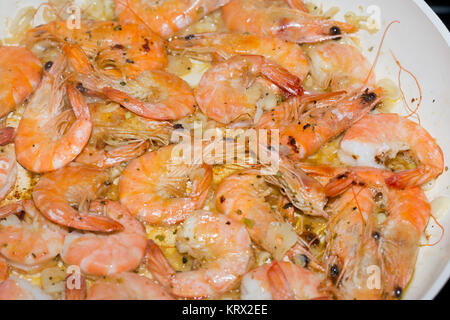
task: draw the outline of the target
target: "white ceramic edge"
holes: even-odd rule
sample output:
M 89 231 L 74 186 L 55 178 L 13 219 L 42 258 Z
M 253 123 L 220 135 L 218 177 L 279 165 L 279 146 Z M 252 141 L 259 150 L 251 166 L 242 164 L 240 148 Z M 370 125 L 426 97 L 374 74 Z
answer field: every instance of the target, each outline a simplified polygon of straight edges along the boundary
M 450 48 L 450 32 L 441 20 L 431 8 L 424 0 L 413 0 L 414 2 L 430 20 L 439 32 L 446 42 Z M 450 279 L 450 261 L 448 261 L 446 266 L 439 276 L 435 281 L 430 288 L 422 298 L 424 300 L 433 300 Z

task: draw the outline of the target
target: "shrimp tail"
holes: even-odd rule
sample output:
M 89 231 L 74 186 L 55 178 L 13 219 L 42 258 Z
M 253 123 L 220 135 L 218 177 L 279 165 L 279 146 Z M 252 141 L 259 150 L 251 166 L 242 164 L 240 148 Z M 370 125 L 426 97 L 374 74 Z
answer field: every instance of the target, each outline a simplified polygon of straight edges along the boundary
M 442 169 L 438 175 L 430 167 L 424 166 L 416 169 L 403 171 L 404 172 L 395 173 L 388 177 L 385 181 L 387 185 L 393 188 L 399 189 L 403 189 L 421 185 L 421 184 L 425 183 L 435 176 L 442 174 Z
M 289 96 L 298 96 L 303 95 L 304 91 L 301 85 L 301 79 L 294 75 L 284 68 L 276 64 L 268 62 L 264 64 L 261 71 L 264 76 L 265 77 L 274 83 L 279 87 Z
M 11 127 L 0 128 L 0 146 L 4 146 L 14 141 L 15 129 Z
M 269 282 L 271 288 L 272 298 L 275 300 L 294 300 L 294 296 L 291 289 L 287 278 L 278 262 L 274 262 L 270 268 L 268 269 L 267 274 Z
M 169 287 L 171 278 L 175 273 L 175 271 L 169 263 L 163 252 L 155 242 L 151 240 L 148 240 L 147 249 L 145 257 L 145 261 L 148 269 L 158 282 L 165 287 Z

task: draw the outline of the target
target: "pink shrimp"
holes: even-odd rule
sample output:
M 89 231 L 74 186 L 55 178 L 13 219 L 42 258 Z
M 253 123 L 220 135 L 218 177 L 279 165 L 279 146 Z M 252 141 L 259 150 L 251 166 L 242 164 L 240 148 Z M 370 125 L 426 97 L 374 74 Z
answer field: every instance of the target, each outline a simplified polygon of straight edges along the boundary
M 196 270 L 176 273 L 170 265 L 162 252 L 154 242 L 147 256 L 147 267 L 158 280 L 163 285 L 173 294 L 177 296 L 190 298 L 201 297 L 215 297 L 232 289 L 238 282 L 241 276 L 249 270 L 253 255 L 250 238 L 246 229 L 242 223 L 234 221 L 221 214 L 203 211 L 192 214 L 177 233 L 177 247 L 182 252 L 186 252 L 198 260 L 202 262 L 202 266 Z
M 17 173 L 17 166 L 15 154 L 14 145 L 10 144 L 14 139 L 14 128 L 7 127 L 0 129 L 0 200 L 4 199 L 14 187 L 16 181 Z
M 25 100 L 38 86 L 41 80 L 41 76 L 42 68 L 41 63 L 37 57 L 26 48 L 10 46 L 0 46 L 0 76 L 2 80 L 0 87 L 0 118 L 6 115 L 10 112 L 19 104 L 25 101 Z
M 313 16 L 305 12 L 289 6 L 289 1 L 281 0 L 231 0 L 222 10 L 222 14 L 225 24 L 231 31 L 243 33 L 246 32 L 262 36 L 270 36 L 297 43 L 310 43 L 339 38 L 343 35 L 356 32 L 357 28 L 351 24 L 325 19 L 321 17 Z
M 76 265 L 80 266 L 82 272 L 93 275 L 104 276 L 134 270 L 139 266 L 144 255 L 147 242 L 144 228 L 142 224 L 132 217 L 128 211 L 122 207 L 119 202 L 106 201 L 105 210 L 107 216 L 115 221 L 118 221 L 124 228 L 120 231 L 113 234 L 106 235 L 90 233 L 71 232 L 67 235 L 61 255 L 62 260 L 69 265 Z M 91 211 L 102 211 L 104 206 L 99 203 L 93 203 L 91 206 Z
M 135 216 L 148 223 L 157 224 L 173 224 L 181 222 L 194 210 L 201 209 L 211 188 L 212 174 L 212 168 L 208 165 L 189 165 L 182 163 L 173 163 L 174 144 L 149 153 L 132 161 L 122 173 L 119 183 L 119 194 L 120 202 Z
M 10 265 L 17 269 L 27 272 L 35 271 L 40 269 L 60 254 L 64 240 L 67 231 L 60 227 L 46 220 L 36 208 L 31 200 L 26 200 L 13 203 L 0 208 L 0 216 L 2 220 L 0 223 L 0 252 L 7 260 Z M 22 218 L 15 216 L 22 212 L 26 213 Z
M 80 92 L 70 85 L 64 86 L 63 74 L 66 64 L 65 57 L 61 55 L 45 75 L 39 87 L 27 105 L 16 133 L 15 142 L 15 149 L 18 162 L 30 171 L 41 173 L 56 170 L 65 166 L 76 158 L 81 152 L 88 142 L 93 126 L 90 118 L 89 109 L 86 102 Z M 68 114 L 62 111 L 66 90 L 76 118 L 70 127 L 64 133 L 61 126 L 67 118 Z
M 328 295 L 321 290 L 322 282 L 321 276 L 308 270 L 289 262 L 279 262 L 277 261 L 270 264 L 265 264 L 248 272 L 242 279 L 241 284 L 241 299 L 246 300 L 306 300 L 326 297 Z
M 45 293 L 39 286 L 33 285 L 28 281 L 21 279 L 17 277 L 11 277 L 0 284 L 0 300 L 52 300 L 51 296 Z
M 261 56 L 247 55 L 240 55 L 219 63 L 210 68 L 203 76 L 195 93 L 196 99 L 200 109 L 210 118 L 226 125 L 242 116 L 254 113 L 256 109 L 256 101 L 251 101 L 247 94 L 248 87 L 259 77 L 263 77 L 281 88 L 288 95 L 301 95 L 303 92 L 299 78 L 291 74 L 285 69 Z
M 399 152 L 409 150 L 416 161 L 417 168 L 394 173 L 386 181 L 388 185 L 397 188 L 404 188 L 421 185 L 442 174 L 444 167 L 444 160 L 442 150 L 431 135 L 419 125 L 408 119 L 396 114 L 375 114 L 371 115 L 367 115 L 347 131 L 341 143 L 341 150 L 339 155 L 342 161 L 349 165 L 371 166 L 378 168 L 384 168 L 383 164 L 385 160 L 396 157 Z
M 96 200 L 101 195 L 107 185 L 111 184 L 109 175 L 105 172 L 99 169 L 82 166 L 67 167 L 42 176 L 35 187 L 32 194 L 34 202 L 43 215 L 51 221 L 57 224 L 77 229 L 90 231 L 111 232 L 123 229 L 121 224 L 114 220 L 107 217 L 85 213 L 85 201 Z M 78 205 L 78 210 L 73 208 L 71 205 Z

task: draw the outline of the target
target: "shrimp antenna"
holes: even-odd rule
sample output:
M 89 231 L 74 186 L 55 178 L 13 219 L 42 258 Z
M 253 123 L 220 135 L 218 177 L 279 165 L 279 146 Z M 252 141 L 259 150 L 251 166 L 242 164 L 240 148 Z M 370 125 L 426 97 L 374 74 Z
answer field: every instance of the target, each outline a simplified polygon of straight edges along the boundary
M 414 115 L 416 115 L 420 125 L 420 118 L 417 114 L 417 112 L 422 102 L 423 97 L 422 94 L 422 90 L 419 82 L 416 76 L 411 72 L 405 68 L 403 67 L 394 54 L 391 49 L 391 54 L 399 68 L 398 79 L 399 85 L 399 89 L 401 93 L 403 102 L 406 106 L 407 110 L 411 113 L 406 117 L 408 118 Z M 410 108 L 406 100 L 406 98 L 401 86 L 401 72 L 404 71 L 410 75 L 414 80 L 415 81 L 419 91 L 419 95 L 420 97 L 417 105 L 414 109 Z
M 393 24 L 395 23 L 399 23 L 401 22 L 397 20 L 393 20 L 395 21 L 390 22 L 386 28 L 384 32 L 380 43 L 377 52 L 376 57 L 366 78 L 364 82 L 364 84 L 367 84 L 374 71 L 374 69 L 378 61 L 381 51 L 384 41 L 388 31 Z
M 128 10 L 143 24 L 146 28 L 152 32 L 154 32 L 150 27 L 139 15 L 134 9 L 132 9 L 130 5 L 128 0 L 117 0 L 116 2 L 124 7 L 124 9 Z M 117 5 L 116 6 L 117 8 Z

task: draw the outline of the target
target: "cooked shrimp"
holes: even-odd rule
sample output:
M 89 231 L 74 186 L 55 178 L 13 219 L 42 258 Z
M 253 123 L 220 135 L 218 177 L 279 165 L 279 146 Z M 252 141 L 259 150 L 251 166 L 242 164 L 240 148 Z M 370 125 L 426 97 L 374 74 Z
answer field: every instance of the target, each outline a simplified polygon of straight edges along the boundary
M 271 192 L 265 180 L 262 176 L 244 171 L 232 175 L 226 178 L 221 182 L 216 191 L 216 207 L 218 210 L 234 220 L 243 222 L 246 226 L 250 236 L 253 241 L 271 254 L 275 259 L 280 259 L 289 254 L 289 250 L 300 251 L 307 255 L 314 262 L 315 259 L 310 256 L 304 247 L 303 242 L 297 235 L 293 228 L 289 224 L 284 222 L 282 216 L 277 212 L 272 209 L 272 205 L 267 199 Z M 315 185 L 310 179 L 299 175 L 291 171 L 287 173 L 281 173 L 277 180 L 277 184 L 281 183 L 287 189 L 292 189 L 290 192 L 294 194 L 296 192 L 299 197 L 304 197 L 301 202 L 306 207 L 309 205 L 317 208 L 320 215 L 326 202 L 322 187 L 317 183 Z M 294 189 L 300 185 L 300 189 L 296 190 Z M 318 213 L 310 210 L 313 208 L 309 207 L 310 212 Z M 283 180 L 283 176 L 287 176 L 287 178 Z M 298 205 L 298 201 L 294 201 L 295 204 Z M 304 177 L 305 181 L 301 181 Z M 303 200 L 310 200 L 307 202 Z
M 205 34 L 199 34 L 189 35 L 183 38 L 176 38 L 168 43 L 168 47 L 172 52 L 177 52 L 203 60 L 211 60 L 212 56 L 216 55 L 226 60 L 235 55 L 260 55 L 281 66 L 302 80 L 304 80 L 309 71 L 309 63 L 301 47 L 295 44 L 278 39 L 247 34 L 231 33 L 209 33 Z
M 0 284 L 0 300 L 52 300 L 52 298 L 42 290 L 39 286 L 33 285 L 28 281 L 13 276 Z
M 230 59 L 215 65 L 204 74 L 195 93 L 196 99 L 200 109 L 204 113 L 210 118 L 226 125 L 242 116 L 254 113 L 256 109 L 256 101 L 252 101 L 248 94 L 247 90 L 257 78 L 262 77 L 267 80 L 280 87 L 287 95 L 301 95 L 303 92 L 299 78 L 291 74 L 285 69 L 261 56 L 248 55 L 236 56 Z
M 369 279 L 371 275 L 370 266 L 381 267 L 381 262 L 377 253 L 377 246 L 375 241 L 371 234 L 373 231 L 373 227 L 370 221 L 374 207 L 374 196 L 368 188 L 355 187 L 345 192 L 341 197 L 331 204 L 329 210 L 331 217 L 328 227 L 327 234 L 327 245 L 324 259 L 327 264 L 328 275 L 338 290 L 335 294 L 340 298 L 349 299 L 379 299 L 380 295 L 380 288 L 373 287 L 369 287 Z
M 358 49 L 350 45 L 331 42 L 327 42 L 314 45 L 305 50 L 311 62 L 311 75 L 314 82 L 320 89 L 325 90 L 330 88 L 333 91 L 357 89 L 363 85 L 370 86 L 375 86 L 375 77 L 371 70 L 371 65 Z M 371 75 L 366 82 L 367 74 Z
M 87 300 L 172 300 L 174 299 L 166 290 L 149 278 L 128 272 L 124 272 L 104 279 L 103 278 L 96 281 L 90 288 L 87 296 Z
M 127 271 L 132 271 L 138 267 L 144 255 L 147 242 L 145 231 L 143 225 L 130 215 L 131 214 L 117 202 L 107 201 L 105 207 L 106 216 L 123 225 L 123 230 L 115 233 L 106 235 L 91 233 L 72 232 L 67 235 L 61 255 L 62 260 L 69 265 L 78 265 L 83 273 L 102 276 L 110 275 Z M 95 203 L 91 206 L 91 210 L 98 211 L 102 211 L 103 207 L 100 203 Z
M 23 271 L 35 271 L 40 268 L 60 254 L 66 233 L 65 230 L 45 219 L 35 207 L 31 200 L 23 200 L 0 208 L 0 215 L 3 219 L 0 223 L 0 252 L 7 260 L 10 265 Z M 25 212 L 25 214 L 21 219 L 16 215 Z
M 0 200 L 3 200 L 9 193 L 13 188 L 15 184 L 17 175 L 17 166 L 14 145 L 8 143 L 13 142 L 14 129 L 7 127 L 0 129 L 0 191 Z
M 203 211 L 192 214 L 185 222 L 182 227 L 177 233 L 177 247 L 180 252 L 187 253 L 203 263 L 199 269 L 192 271 L 176 273 L 168 263 L 164 255 L 157 245 L 153 243 L 147 256 L 147 266 L 154 276 L 173 294 L 177 296 L 190 298 L 199 297 L 214 297 L 231 289 L 237 284 L 240 278 L 249 270 L 253 256 L 250 237 L 244 225 L 221 214 Z
M 362 91 L 353 92 L 346 95 L 342 96 L 332 104 L 314 108 L 301 115 L 299 120 L 285 122 L 284 126 L 280 128 L 280 142 L 284 149 L 280 150 L 285 154 L 294 159 L 303 159 L 317 152 L 324 144 L 340 134 L 350 127 L 375 107 L 381 98 L 381 89 L 370 89 L 368 88 Z M 273 112 L 278 113 L 277 107 Z M 279 108 L 286 108 L 282 104 Z
M 378 266 L 381 273 L 381 287 L 376 292 L 376 298 L 400 298 L 411 278 L 413 273 L 419 247 L 420 238 L 428 222 L 430 215 L 430 206 L 422 189 L 417 187 L 401 190 L 390 188 L 383 184 L 384 171 L 375 169 L 369 169 L 365 172 L 362 171 L 353 176 L 355 182 L 362 183 L 373 189 L 370 202 L 377 201 L 380 209 L 377 217 L 374 212 L 367 225 L 361 227 L 366 230 L 363 236 L 364 244 L 363 249 L 365 266 Z M 355 186 L 346 193 L 355 200 Z M 358 198 L 356 205 L 362 206 Z M 345 187 L 345 179 L 341 179 Z M 338 193 L 340 188 L 334 188 Z M 338 234 L 345 235 L 340 230 Z M 369 209 L 363 210 L 370 213 Z
M 143 71 L 161 69 L 168 64 L 164 41 L 157 35 L 144 26 L 137 24 L 122 24 L 111 21 L 82 20 L 79 28 L 69 28 L 66 21 L 55 21 L 35 28 L 29 31 L 25 38 L 24 43 L 39 55 L 43 55 L 49 46 L 56 47 L 60 49 L 67 43 L 80 46 L 97 68 L 105 74 L 118 78 L 124 77 L 135 78 Z
M 35 55 L 25 48 L 9 46 L 0 46 L 0 77 L 2 80 L 0 88 L 0 118 L 6 115 L 13 110 L 15 106 L 23 102 L 39 85 L 41 78 L 41 72 L 42 70 L 41 63 Z
M 357 31 L 356 27 L 346 23 L 325 19 L 321 17 L 313 16 L 300 10 L 290 8 L 286 1 L 282 0 L 232 0 L 229 4 L 225 5 L 222 10 L 222 14 L 225 24 L 231 31 L 243 33 L 246 32 L 262 36 L 269 36 L 297 43 L 310 43 L 339 38 L 344 34 L 352 33 Z
M 73 81 L 78 82 L 78 87 L 84 92 L 104 96 L 109 99 L 120 104 L 136 114 L 146 118 L 158 120 L 177 120 L 185 117 L 193 113 L 195 104 L 195 99 L 192 91 L 190 87 L 185 81 L 173 74 L 158 70 L 147 71 L 143 72 L 135 79 L 116 79 L 104 75 L 97 71 L 97 69 L 89 63 L 85 53 L 79 46 L 65 46 L 64 49 L 77 73 L 72 78 Z
M 28 170 L 40 173 L 56 170 L 65 166 L 76 158 L 88 142 L 92 129 L 92 124 L 87 104 L 80 92 L 70 85 L 64 86 L 62 77 L 62 73 L 66 65 L 65 57 L 60 56 L 48 73 L 46 73 L 39 87 L 27 105 L 20 122 L 15 139 L 15 149 L 18 162 Z M 69 113 L 63 111 L 64 95 L 66 90 L 76 119 L 68 129 L 64 130 L 64 123 Z
M 321 277 L 317 274 L 288 262 L 277 261 L 270 264 L 265 264 L 248 272 L 242 279 L 241 284 L 241 299 L 246 300 L 307 300 L 321 298 L 327 295 L 321 292 Z
M 79 166 L 74 167 L 67 167 L 42 176 L 35 187 L 32 194 L 34 202 L 43 215 L 51 221 L 57 224 L 81 230 L 107 232 L 117 231 L 123 228 L 121 224 L 110 218 L 102 216 L 86 213 L 85 202 L 90 200 L 94 200 L 98 198 L 104 190 L 107 185 L 112 184 L 109 180 L 109 175 L 104 171 L 94 168 Z M 78 206 L 78 210 L 74 209 L 72 206 Z
M 202 208 L 210 189 L 212 180 L 212 168 L 208 165 L 189 165 L 172 161 L 174 146 L 171 145 L 149 153 L 131 162 L 122 174 L 119 183 L 119 194 L 120 202 L 135 216 L 148 223 L 157 224 L 174 224 L 183 221 L 194 210 Z
M 125 0 L 115 0 L 116 8 L 116 12 L 121 22 L 131 22 L 143 24 L 147 26 L 152 30 L 160 35 L 164 38 L 170 38 L 179 31 L 187 27 L 212 12 L 226 4 L 231 0 L 163 0 L 153 1 Z
M 395 158 L 399 152 L 409 150 L 417 164 L 417 168 L 398 172 L 388 177 L 386 181 L 388 185 L 398 188 L 404 188 L 421 185 L 440 175 L 444 169 L 444 162 L 442 150 L 428 132 L 419 125 L 408 119 L 396 114 L 375 114 L 371 115 L 367 115 L 347 131 L 341 143 L 341 150 L 339 154 L 340 160 L 349 165 L 369 166 L 377 168 L 384 168 L 384 161 L 390 159 Z
M 117 103 L 110 103 L 98 102 L 89 105 L 92 121 L 94 126 L 92 134 L 88 144 L 79 156 L 77 157 L 76 162 L 101 168 L 114 166 L 122 162 L 130 161 L 144 154 L 150 147 L 154 148 L 168 144 L 173 127 L 172 123 L 146 119 L 128 111 Z

